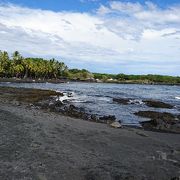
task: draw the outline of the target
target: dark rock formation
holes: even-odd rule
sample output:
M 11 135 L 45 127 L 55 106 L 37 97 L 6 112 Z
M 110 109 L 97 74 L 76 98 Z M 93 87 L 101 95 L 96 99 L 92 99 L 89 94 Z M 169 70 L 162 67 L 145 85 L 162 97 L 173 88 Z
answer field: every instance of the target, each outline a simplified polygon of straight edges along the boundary
M 113 115 L 107 115 L 109 116 L 105 116 L 99 117 L 99 122 L 104 123 L 110 124 L 111 123 L 115 121 L 116 119 L 117 118 Z
M 94 122 L 98 122 L 99 120 L 99 119 L 96 115 L 92 114 L 91 116 L 90 114 L 90 120 Z
M 122 98 L 113 98 L 113 101 L 120 104 L 124 105 L 133 104 L 141 104 L 145 103 L 147 106 L 157 108 L 163 108 L 172 109 L 174 106 L 167 103 L 161 102 L 162 101 L 152 100 L 142 100 L 144 101 L 134 99 Z
M 119 103 L 119 104 L 128 105 L 128 104 L 130 100 L 131 99 L 118 98 L 113 98 L 113 101 Z
M 60 113 L 66 116 L 68 116 L 85 120 L 90 121 L 96 122 L 99 123 L 109 123 L 107 124 L 114 122 L 116 119 L 116 117 L 111 115 L 107 116 L 98 117 L 98 116 L 94 114 L 90 114 L 86 112 L 84 108 L 80 107 L 77 107 L 72 104 L 65 104 L 60 101 L 56 101 L 51 99 L 43 101 L 42 101 L 35 104 L 35 106 L 41 107 L 42 109 L 46 109 L 50 111 Z
M 135 115 L 136 115 L 147 118 L 154 119 L 161 119 L 169 121 L 173 121 L 175 119 L 175 115 L 174 115 L 170 113 L 163 112 L 162 114 L 162 112 L 150 111 L 138 111 L 140 112 L 136 112 Z
M 55 103 L 54 101 L 54 105 L 58 107 L 60 107 L 64 104 L 60 101 L 56 101 Z
M 142 125 L 144 129 L 151 130 L 156 130 L 166 132 L 180 133 L 180 122 L 178 119 L 177 121 L 177 116 L 174 115 L 169 113 L 163 112 L 146 111 L 140 111 L 134 114 L 143 117 L 152 119 L 149 121 L 140 122 Z
M 163 102 L 152 100 L 145 100 L 143 101 L 147 106 L 157 108 L 166 108 L 171 109 L 174 107 L 171 105 Z

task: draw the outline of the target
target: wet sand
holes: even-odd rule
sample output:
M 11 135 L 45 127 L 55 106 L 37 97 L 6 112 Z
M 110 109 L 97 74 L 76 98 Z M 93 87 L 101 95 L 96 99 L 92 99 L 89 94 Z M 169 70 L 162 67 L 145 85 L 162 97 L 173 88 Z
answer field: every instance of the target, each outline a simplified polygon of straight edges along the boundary
M 21 179 L 54 180 L 123 180 L 170 180 L 180 177 L 180 134 L 175 134 L 154 132 L 138 129 L 125 127 L 121 129 L 116 129 L 112 128 L 106 124 L 95 123 L 72 118 L 44 110 L 37 109 L 27 103 L 20 103 L 16 101 L 8 101 L 8 94 L 5 99 L 3 92 L 0 97 L 0 179 L 17 180 Z

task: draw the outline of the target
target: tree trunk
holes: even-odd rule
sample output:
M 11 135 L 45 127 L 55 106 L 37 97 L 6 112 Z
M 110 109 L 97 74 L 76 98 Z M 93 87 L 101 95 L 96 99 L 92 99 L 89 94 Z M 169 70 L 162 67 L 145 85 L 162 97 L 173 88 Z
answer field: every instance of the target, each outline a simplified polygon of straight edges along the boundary
M 28 76 L 28 68 L 26 68 L 24 78 L 25 80 Z

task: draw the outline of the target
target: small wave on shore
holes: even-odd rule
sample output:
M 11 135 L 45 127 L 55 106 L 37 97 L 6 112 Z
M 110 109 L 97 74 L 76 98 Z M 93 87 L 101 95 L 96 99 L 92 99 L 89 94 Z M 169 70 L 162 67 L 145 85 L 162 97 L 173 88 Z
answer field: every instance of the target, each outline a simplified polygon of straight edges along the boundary
M 63 103 L 66 101 L 74 103 L 86 103 L 87 101 L 86 96 L 79 96 L 73 92 L 63 92 L 63 96 L 61 97 L 57 97 L 56 101 L 57 100 L 58 102 L 58 100 L 62 102 Z
M 70 100 L 73 96 L 74 94 L 72 91 L 71 93 L 67 92 L 63 92 L 63 96 L 57 97 L 56 101 L 61 101 L 62 102 L 66 100 Z M 62 92 L 60 91 L 55 91 L 58 92 Z
M 141 105 L 145 104 L 142 100 L 138 99 L 133 99 L 135 100 L 129 100 L 129 104 Z

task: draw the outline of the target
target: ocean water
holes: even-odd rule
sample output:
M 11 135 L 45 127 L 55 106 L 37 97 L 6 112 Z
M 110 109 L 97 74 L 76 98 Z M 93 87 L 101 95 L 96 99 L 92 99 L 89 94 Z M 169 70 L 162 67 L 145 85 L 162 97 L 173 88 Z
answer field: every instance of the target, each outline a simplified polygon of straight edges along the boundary
M 49 89 L 57 91 L 64 92 L 65 97 L 64 95 L 63 99 L 67 99 L 74 105 L 79 107 L 83 107 L 88 113 L 96 114 L 101 116 L 106 115 L 116 115 L 117 120 L 121 120 L 122 123 L 128 125 L 137 125 L 138 127 L 140 121 L 147 120 L 139 117 L 133 114 L 139 111 L 148 110 L 164 112 L 168 112 L 176 114 L 180 114 L 180 86 L 155 85 L 126 84 L 117 84 L 95 83 L 75 83 L 66 83 L 62 84 L 42 83 L 0 83 L 0 86 L 23 87 L 28 88 Z M 163 109 L 147 107 L 141 100 L 150 99 L 157 100 L 168 103 L 174 105 L 174 109 Z M 113 98 L 128 98 L 132 99 L 133 104 L 123 105 L 113 102 Z M 71 97 L 66 96 L 67 93 L 72 93 Z

